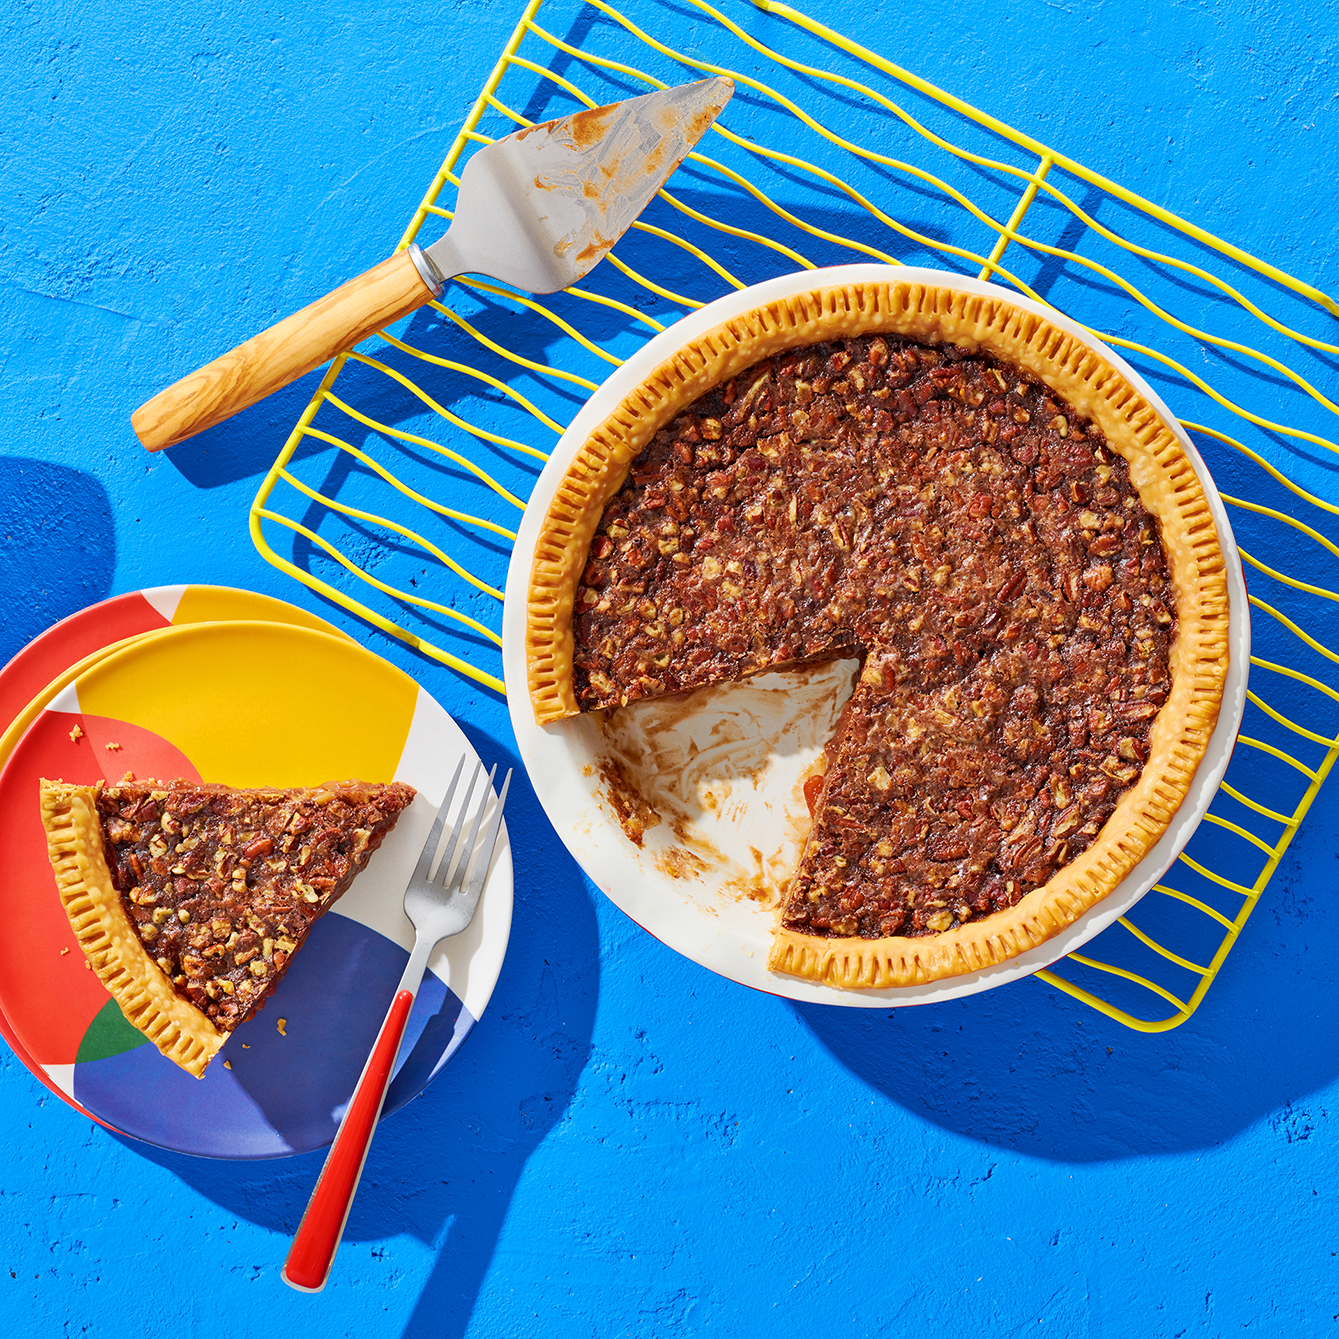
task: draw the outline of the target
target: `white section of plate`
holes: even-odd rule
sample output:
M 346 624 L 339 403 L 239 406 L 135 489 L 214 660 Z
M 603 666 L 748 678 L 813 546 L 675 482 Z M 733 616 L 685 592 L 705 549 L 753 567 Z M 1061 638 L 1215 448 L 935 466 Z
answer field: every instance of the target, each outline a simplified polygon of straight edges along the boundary
M 449 714 L 420 686 L 414 715 L 394 779 L 415 786 L 419 793 L 348 893 L 331 910 L 358 922 L 411 950 L 415 931 L 403 909 L 403 892 L 409 881 L 459 758 L 466 761 L 448 820 L 448 833 L 464 807 L 466 786 L 480 759 L 468 740 Z M 513 870 L 507 829 L 504 821 L 476 913 L 468 929 L 437 946 L 428 967 L 454 992 L 474 1020 L 482 1014 L 499 975 L 508 943 L 513 905 Z M 476 784 L 472 812 L 480 789 Z
M 50 1080 L 70 1102 L 74 1103 L 73 1087 L 74 1073 L 76 1066 L 72 1064 L 46 1064 L 41 1067 Z
M 43 706 L 43 710 L 56 713 L 77 714 L 81 713 L 77 689 L 77 681 L 72 681 Z
M 957 998 L 1020 979 L 1076 950 L 1123 915 L 1164 875 L 1199 825 L 1225 773 L 1244 713 L 1250 648 L 1250 624 L 1245 583 L 1226 511 L 1198 451 L 1156 392 L 1126 361 L 1065 315 L 998 286 L 940 271 L 877 265 L 852 265 L 788 275 L 742 290 L 698 310 L 654 338 L 610 376 L 583 407 L 558 443 L 534 488 L 519 530 L 508 575 L 503 625 L 504 678 L 514 687 L 507 700 L 519 750 L 541 804 L 571 853 L 594 883 L 628 915 L 672 949 L 731 980 L 780 996 L 819 1003 L 881 1008 Z M 781 850 L 803 811 L 795 780 L 785 781 L 783 758 L 768 758 L 753 796 L 733 785 L 730 799 L 740 801 L 731 824 L 715 826 L 718 835 L 733 830 L 736 846 L 694 879 L 677 878 L 662 824 L 650 829 L 642 849 L 629 840 L 606 799 L 600 772 L 609 751 L 596 722 L 587 717 L 537 727 L 525 687 L 524 620 L 530 568 L 542 518 L 566 469 L 591 430 L 664 359 L 709 328 L 755 307 L 819 286 L 888 281 L 923 282 L 994 297 L 1043 316 L 1092 347 L 1130 379 L 1176 434 L 1203 484 L 1227 563 L 1230 606 L 1230 662 L 1217 726 L 1185 800 L 1162 838 L 1113 892 L 1053 939 L 996 967 L 919 986 L 863 991 L 844 990 L 768 971 L 766 964 L 775 915 L 765 904 L 743 894 L 731 866 L 740 863 L 739 843 L 768 855 Z M 737 694 L 740 719 L 752 718 L 749 730 L 776 739 L 797 718 L 793 685 L 768 686 L 759 680 L 705 692 Z
M 146 589 L 139 592 L 142 598 L 170 624 L 173 620 L 176 611 L 187 589 L 187 585 L 173 585 Z

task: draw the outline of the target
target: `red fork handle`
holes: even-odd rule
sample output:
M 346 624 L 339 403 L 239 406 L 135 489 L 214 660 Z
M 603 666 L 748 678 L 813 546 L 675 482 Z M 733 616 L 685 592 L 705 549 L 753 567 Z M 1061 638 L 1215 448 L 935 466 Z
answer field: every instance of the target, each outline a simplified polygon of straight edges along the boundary
M 394 998 L 294 1238 L 282 1272 L 283 1280 L 297 1290 L 315 1292 L 324 1288 L 342 1235 L 380 1113 L 415 996 L 409 990 L 400 990 Z

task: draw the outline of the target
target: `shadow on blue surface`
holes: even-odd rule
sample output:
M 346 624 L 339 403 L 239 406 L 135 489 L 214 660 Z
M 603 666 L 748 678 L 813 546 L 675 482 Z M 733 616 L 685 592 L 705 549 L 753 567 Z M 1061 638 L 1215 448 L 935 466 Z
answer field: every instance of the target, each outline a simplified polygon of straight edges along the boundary
M 116 558 L 116 539 L 109 497 L 94 477 L 61 465 L 0 456 L 0 566 L 8 590 L 22 592 L 22 598 L 8 601 L 4 618 L 0 623 L 0 665 L 58 619 L 110 595 Z
M 1038 981 L 1028 980 L 958 1001 L 884 1012 L 798 1004 L 795 1013 L 837 1060 L 873 1088 L 926 1121 L 969 1138 L 1059 1163 L 1091 1163 L 1221 1146 L 1261 1120 L 1294 1124 L 1309 1095 L 1332 1085 L 1339 1070 L 1339 1037 L 1327 1024 L 1338 981 L 1334 927 L 1320 892 L 1324 880 L 1301 877 L 1296 868 L 1277 876 L 1196 1015 L 1171 1032 L 1150 1035 L 1132 1031 Z M 1335 815 L 1333 803 L 1313 815 L 1315 842 L 1330 847 Z
M 166 458 L 190 483 L 200 488 L 214 488 L 267 472 L 324 375 L 324 365 L 224 422 L 166 451 Z M 296 459 L 328 448 L 324 443 L 312 442 L 298 447 Z
M 354 1275 L 361 1244 L 403 1234 L 416 1238 L 436 1260 L 403 1333 L 406 1339 L 455 1339 L 466 1331 L 477 1290 L 487 1270 L 515 1187 L 529 1156 L 565 1112 L 588 1056 L 598 994 L 599 949 L 594 914 L 584 883 L 544 817 L 522 772 L 517 772 L 508 806 L 516 869 L 547 872 L 543 879 L 518 880 L 512 934 L 507 959 L 487 1012 L 469 1040 L 424 1093 L 378 1129 L 348 1223 L 341 1258 L 336 1260 L 331 1287 Z M 226 1162 L 191 1158 L 122 1138 L 125 1147 L 168 1170 L 223 1209 L 275 1232 L 273 1265 L 279 1266 L 324 1160 L 324 1150 L 274 1162 Z M 495 741 L 473 740 L 492 757 L 500 753 Z

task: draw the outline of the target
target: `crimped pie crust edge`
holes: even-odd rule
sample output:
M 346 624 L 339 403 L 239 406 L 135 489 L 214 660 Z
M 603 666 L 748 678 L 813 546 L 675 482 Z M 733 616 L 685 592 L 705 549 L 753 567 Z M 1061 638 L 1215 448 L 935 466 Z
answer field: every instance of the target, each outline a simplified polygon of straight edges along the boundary
M 226 1039 L 200 1010 L 178 995 L 155 961 L 147 953 L 129 921 L 107 865 L 101 822 L 97 809 L 98 786 L 81 786 L 41 779 L 40 810 L 59 896 L 76 938 L 89 963 L 130 1022 L 168 1058 L 199 1079 Z
M 1090 848 L 1011 908 L 925 938 L 822 938 L 778 928 L 767 963 L 774 970 L 847 988 L 905 987 L 990 967 L 1048 940 L 1116 887 L 1161 836 L 1184 798 L 1216 722 L 1228 665 L 1228 600 L 1226 570 L 1213 517 L 1193 466 L 1172 430 L 1124 376 L 1073 334 L 1002 299 L 923 283 L 861 282 L 822 288 L 774 301 L 720 323 L 667 358 L 593 430 L 561 480 L 544 518 L 532 563 L 526 614 L 525 642 L 528 688 L 539 725 L 576 715 L 571 614 L 587 551 L 602 512 L 655 432 L 701 394 L 776 352 L 832 339 L 884 332 L 988 352 L 1037 377 L 1103 431 L 1109 445 L 1125 458 L 1144 506 L 1158 519 L 1175 591 L 1179 630 L 1169 656 L 1174 687 L 1151 732 L 1149 760 Z

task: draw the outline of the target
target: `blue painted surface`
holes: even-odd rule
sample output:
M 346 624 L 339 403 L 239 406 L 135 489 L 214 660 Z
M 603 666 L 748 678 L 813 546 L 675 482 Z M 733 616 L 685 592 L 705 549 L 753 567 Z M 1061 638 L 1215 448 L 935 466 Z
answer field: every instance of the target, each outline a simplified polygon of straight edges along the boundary
M 319 1299 L 291 1293 L 277 1272 L 320 1163 L 319 1153 L 251 1166 L 196 1160 L 107 1135 L 49 1096 L 7 1052 L 0 1060 L 0 1332 L 27 1336 L 268 1333 L 405 1336 L 870 1334 L 1321 1335 L 1339 1330 L 1336 982 L 1335 886 L 1339 797 L 1324 793 L 1202 1009 L 1174 1033 L 1138 1036 L 1033 980 L 967 1001 L 886 1015 L 793 1006 L 725 983 L 653 942 L 589 888 L 521 784 L 508 808 L 518 879 L 512 948 L 487 1014 L 442 1076 L 379 1132 L 331 1285 Z M 201 443 L 147 458 L 129 433 L 128 413 L 163 384 L 379 258 L 398 236 L 517 15 L 513 4 L 303 3 L 286 9 L 16 5 L 0 24 L 0 292 L 0 368 L 9 432 L 0 452 L 0 562 L 8 580 L 0 656 L 67 612 L 110 592 L 188 579 L 242 585 L 317 605 L 257 557 L 244 518 L 257 478 L 310 392 L 310 379 Z M 1001 118 L 1331 291 L 1339 288 L 1337 14 L 1323 2 L 1052 5 L 1038 0 L 952 7 L 814 0 L 811 10 Z M 426 684 L 489 758 L 514 753 L 503 704 L 331 610 L 323 611 Z M 1339 498 L 1327 462 L 1298 464 L 1325 497 Z M 775 22 L 738 3 L 725 8 L 760 36 Z M 1339 618 L 1322 609 L 1310 630 L 1336 640 Z

